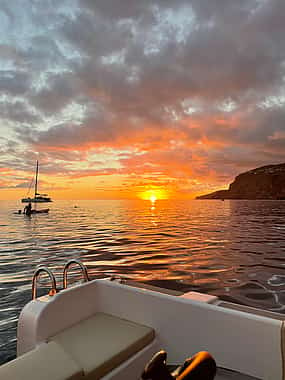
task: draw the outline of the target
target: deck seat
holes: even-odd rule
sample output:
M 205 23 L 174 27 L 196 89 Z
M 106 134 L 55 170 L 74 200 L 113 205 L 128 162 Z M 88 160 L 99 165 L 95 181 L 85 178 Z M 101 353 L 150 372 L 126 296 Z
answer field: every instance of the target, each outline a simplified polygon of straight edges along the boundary
M 51 340 L 61 346 L 83 370 L 86 380 L 94 380 L 99 379 L 105 375 L 145 347 L 153 341 L 154 337 L 154 331 L 152 328 L 142 325 L 104 313 L 96 313 L 92 317 L 82 321 L 55 335 Z
M 7 363 L 3 364 L 0 368 L 0 380 L 29 380 L 33 379 L 50 380 L 82 380 L 84 379 L 82 370 L 65 352 L 58 344 L 54 342 L 47 343 L 49 344 L 44 343 L 23 355 Z

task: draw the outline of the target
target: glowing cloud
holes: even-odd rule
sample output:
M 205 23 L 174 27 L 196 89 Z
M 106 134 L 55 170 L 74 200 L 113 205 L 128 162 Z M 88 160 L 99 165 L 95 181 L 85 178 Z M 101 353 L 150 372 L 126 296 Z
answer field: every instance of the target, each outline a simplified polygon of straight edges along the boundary
M 145 199 L 190 198 L 200 193 L 212 191 L 228 185 L 239 172 L 263 165 L 285 162 L 284 135 L 285 116 L 284 105 L 285 52 L 284 25 L 285 0 L 265 1 L 250 0 L 246 1 L 183 0 L 179 1 L 163 0 L 118 1 L 106 0 L 49 0 L 47 4 L 43 2 L 34 2 L 31 10 L 30 0 L 2 0 L 0 6 L 0 51 L 1 85 L 0 108 L 0 164 L 2 197 L 18 198 L 29 182 L 37 158 L 41 164 L 42 191 L 52 193 L 55 198 L 140 198 Z

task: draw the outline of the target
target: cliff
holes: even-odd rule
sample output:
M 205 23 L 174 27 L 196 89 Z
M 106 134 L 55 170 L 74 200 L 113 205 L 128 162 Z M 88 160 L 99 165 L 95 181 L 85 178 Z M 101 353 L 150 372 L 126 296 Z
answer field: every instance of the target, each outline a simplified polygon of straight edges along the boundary
M 227 190 L 222 190 L 196 197 L 196 199 L 285 199 L 285 163 L 282 164 L 263 166 L 238 175 L 235 179 L 233 183 L 232 182 Z

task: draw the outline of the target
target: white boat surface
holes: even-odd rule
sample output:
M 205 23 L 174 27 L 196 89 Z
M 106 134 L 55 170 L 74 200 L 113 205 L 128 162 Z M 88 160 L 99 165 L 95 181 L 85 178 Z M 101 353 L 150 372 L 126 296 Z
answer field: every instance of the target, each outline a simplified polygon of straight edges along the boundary
M 63 276 L 63 289 L 56 293 L 56 279 L 52 276 L 52 289 L 51 294 L 36 298 L 36 276 L 41 271 L 51 272 L 41 267 L 33 279 L 33 299 L 22 310 L 18 321 L 17 358 L 0 366 L 0 379 L 24 380 L 29 379 L 57 380 L 70 379 L 136 380 L 140 378 L 143 368 L 156 352 L 163 349 L 167 352 L 167 363 L 175 365 L 183 363 L 185 359 L 200 351 L 209 351 L 219 367 L 215 380 L 251 380 L 255 379 L 274 380 L 285 380 L 284 363 L 284 315 L 222 301 L 215 296 L 194 292 L 182 293 L 137 283 L 119 278 L 100 278 L 67 288 L 67 269 L 74 264 L 74 259 L 65 266 Z M 88 280 L 87 272 L 84 268 L 84 278 Z

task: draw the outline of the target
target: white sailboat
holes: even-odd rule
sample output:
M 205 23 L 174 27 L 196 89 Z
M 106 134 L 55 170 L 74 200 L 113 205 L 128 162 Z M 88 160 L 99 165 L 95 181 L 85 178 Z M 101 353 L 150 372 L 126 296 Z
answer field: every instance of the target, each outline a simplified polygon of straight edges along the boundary
M 37 203 L 41 203 L 52 202 L 51 198 L 47 196 L 49 195 L 47 194 L 42 194 L 38 193 L 38 178 L 39 168 L 38 159 L 36 162 L 36 167 L 35 186 L 34 198 L 28 197 L 24 198 L 20 201 L 23 203 L 31 203 L 29 202 Z

